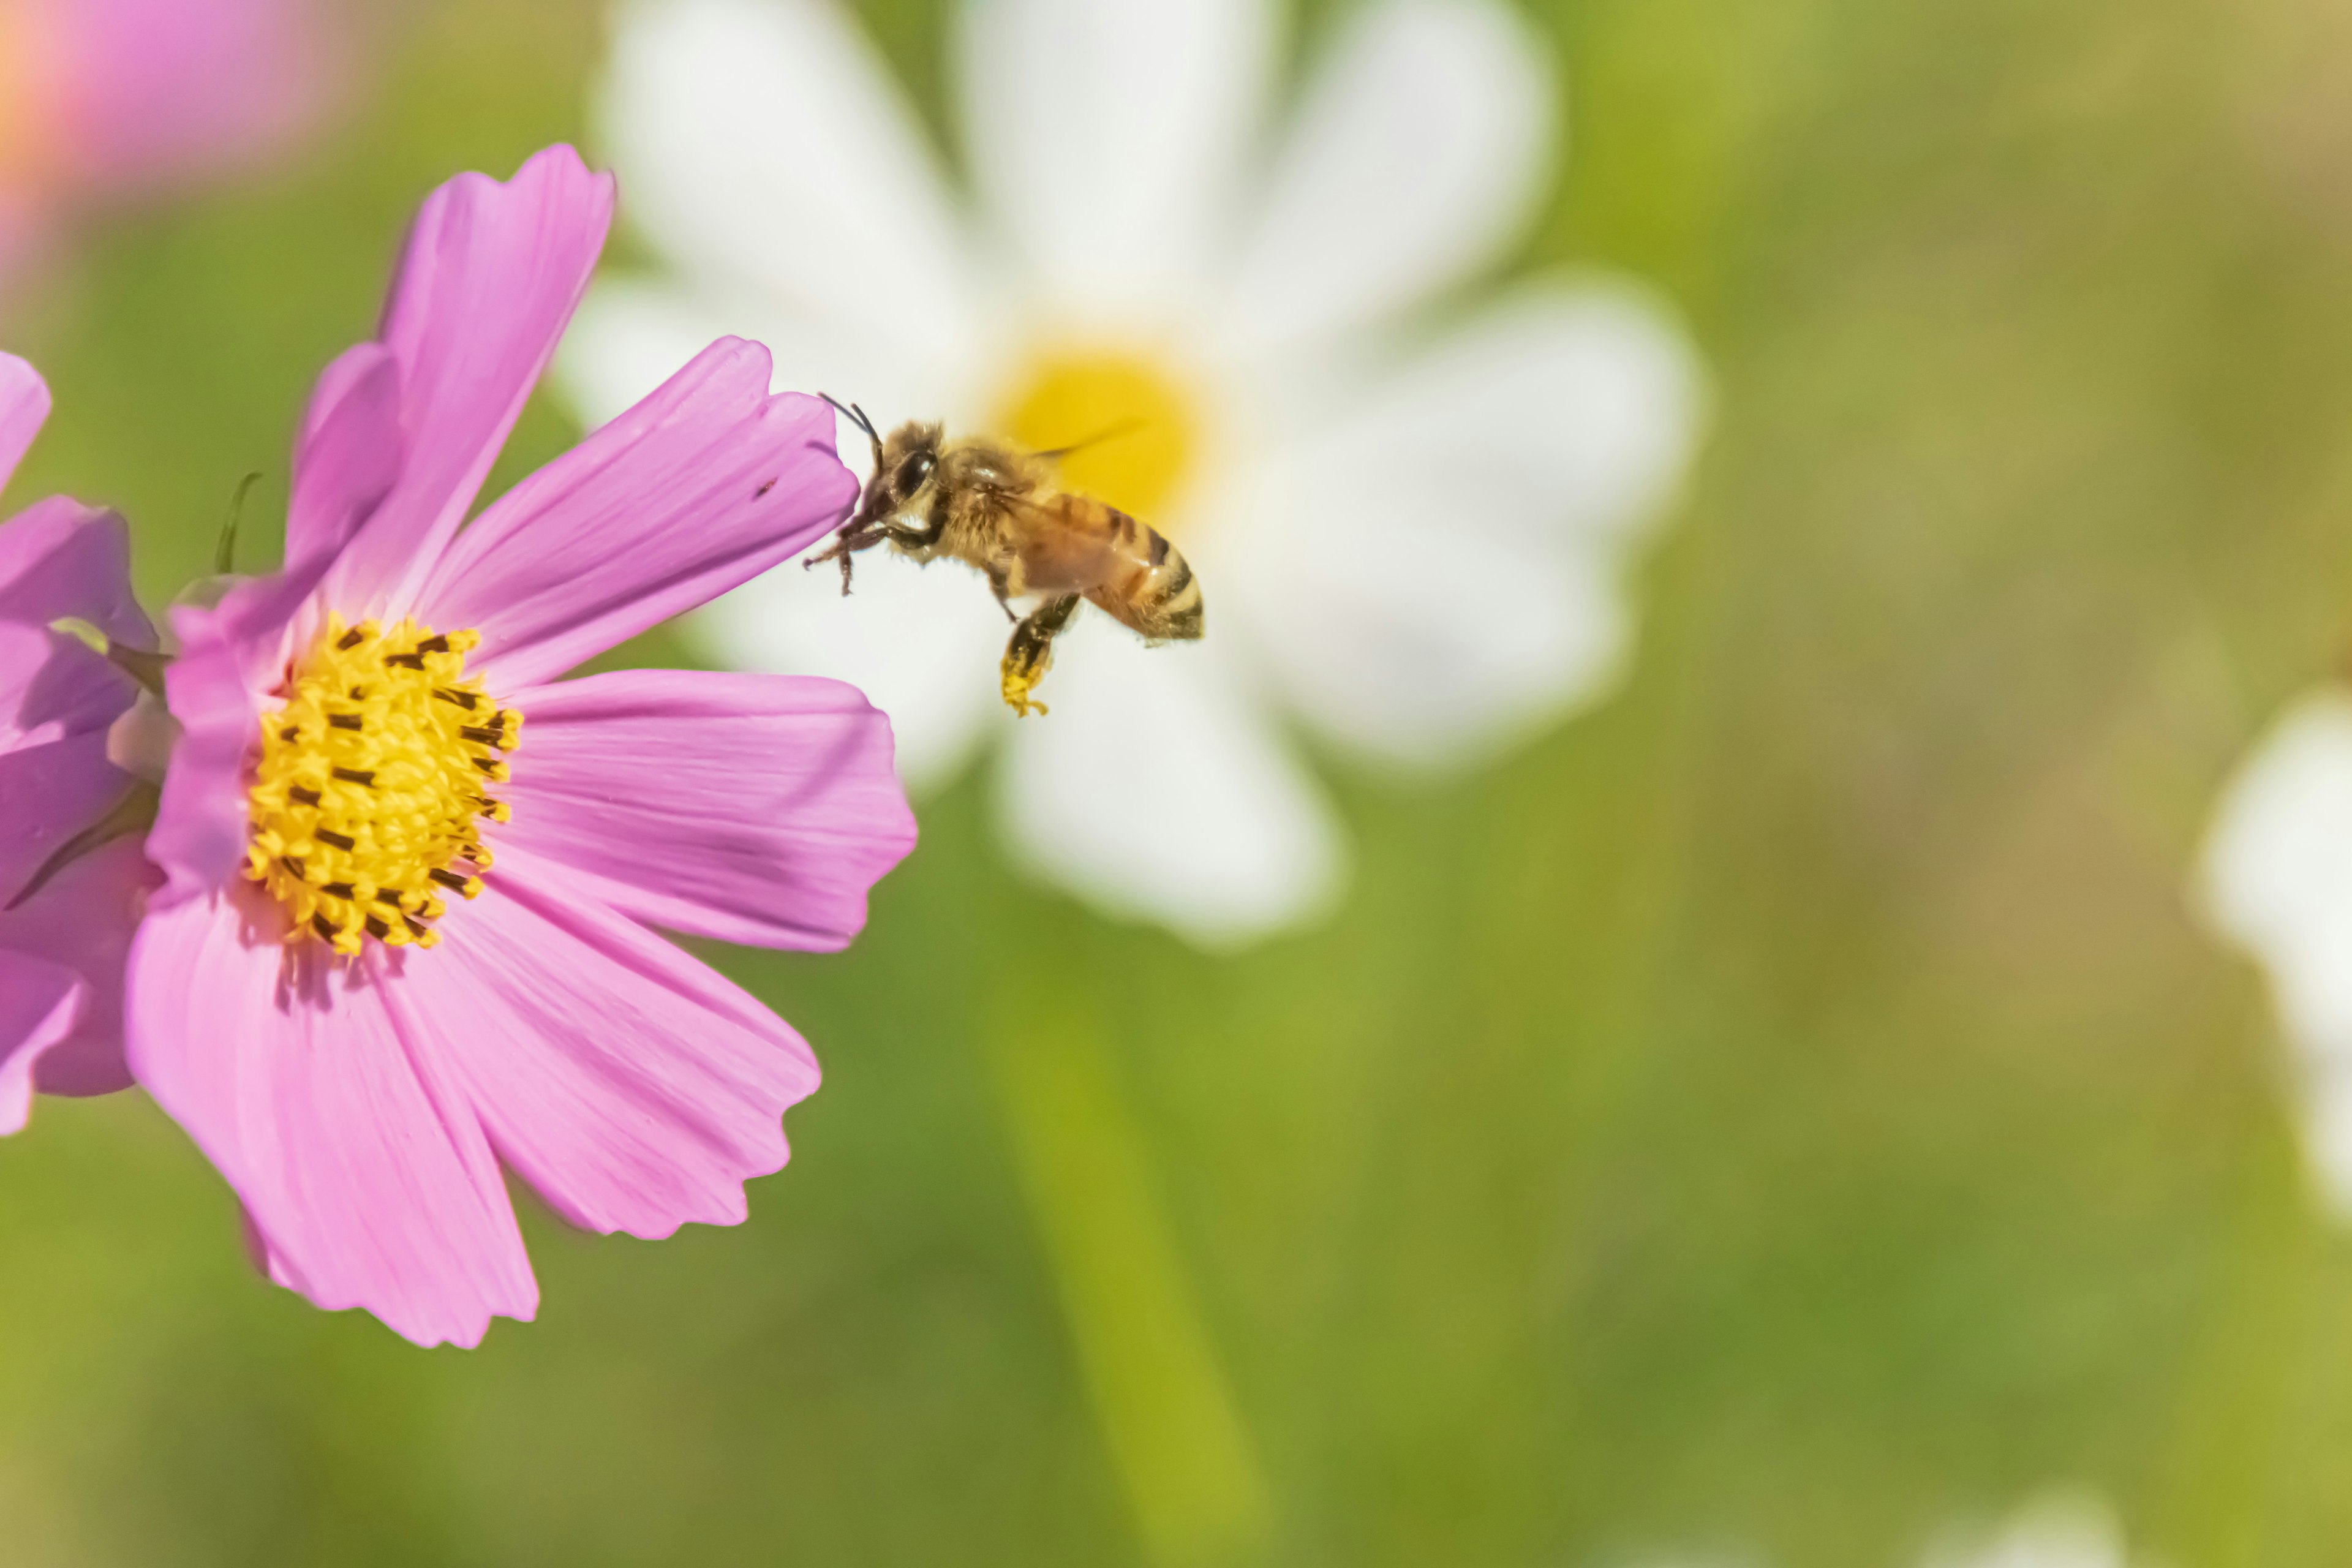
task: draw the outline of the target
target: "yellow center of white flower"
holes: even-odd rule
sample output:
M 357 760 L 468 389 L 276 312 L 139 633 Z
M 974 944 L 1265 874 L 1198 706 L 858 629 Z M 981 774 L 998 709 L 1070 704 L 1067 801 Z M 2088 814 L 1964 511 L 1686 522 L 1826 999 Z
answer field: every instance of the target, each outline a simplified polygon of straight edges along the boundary
M 499 755 L 515 747 L 522 715 L 489 700 L 479 679 L 464 677 L 464 656 L 479 643 L 478 632 L 438 634 L 406 620 L 386 632 L 369 622 L 348 627 L 335 616 L 289 680 L 284 705 L 263 720 L 260 759 L 249 795 L 250 839 L 246 876 L 267 888 L 290 915 L 289 942 L 312 933 L 343 955 L 357 955 L 368 936 L 391 946 L 436 944 L 430 922 L 444 912 L 441 889 L 475 898 L 492 858 L 478 837 L 479 820 L 509 821 L 509 809 L 487 793 L 509 774 Z
M 996 410 L 995 427 L 1007 438 L 1036 451 L 1075 448 L 1061 463 L 1061 478 L 1067 488 L 1098 498 L 1169 532 L 1167 517 L 1195 467 L 1202 434 L 1195 393 L 1164 361 L 1127 349 L 1061 349 L 1038 352 L 1009 385 Z

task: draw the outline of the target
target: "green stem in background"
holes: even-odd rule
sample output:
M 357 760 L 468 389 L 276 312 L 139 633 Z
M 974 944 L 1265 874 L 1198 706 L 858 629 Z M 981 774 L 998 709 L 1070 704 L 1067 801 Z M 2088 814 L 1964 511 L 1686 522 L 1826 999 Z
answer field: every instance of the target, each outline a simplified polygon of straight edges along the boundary
M 1253 1447 L 1203 1324 L 1190 1280 L 1153 1188 L 1143 1139 L 1118 1089 L 1103 1021 L 1083 1005 L 1033 990 L 1002 1000 L 990 1037 L 992 1067 L 1020 1178 L 1063 1302 L 1084 1381 L 1152 1560 L 1173 1568 L 1256 1561 L 1264 1555 L 1270 1528 L 1270 1508 Z
M 2158 1489 L 2158 1542 L 2167 1560 L 2213 1568 L 2243 1568 L 2273 1559 L 2282 1516 L 2294 1507 L 2293 1487 L 2314 1464 L 2340 1464 L 2342 1451 L 2312 1429 L 2315 1411 L 2335 1404 L 2345 1320 L 2340 1280 L 2332 1277 L 2323 1202 L 2285 1128 L 2255 1136 L 2242 1156 L 2239 1188 L 2231 1205 L 2230 1256 L 2189 1370 L 2174 1430 L 2170 1468 Z
M 216 543 L 214 568 L 215 576 L 226 576 L 235 570 L 236 548 L 243 510 L 251 489 L 264 476 L 259 470 L 253 470 L 243 476 L 234 493 Z

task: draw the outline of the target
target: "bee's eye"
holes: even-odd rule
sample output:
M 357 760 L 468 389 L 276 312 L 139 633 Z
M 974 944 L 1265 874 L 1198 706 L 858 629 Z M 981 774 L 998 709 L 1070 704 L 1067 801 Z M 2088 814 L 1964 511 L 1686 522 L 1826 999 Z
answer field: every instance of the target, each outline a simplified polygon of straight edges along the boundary
M 901 464 L 897 474 L 896 487 L 900 496 L 910 496 L 920 489 L 931 476 L 936 465 L 934 457 L 927 452 L 917 452 L 908 457 Z

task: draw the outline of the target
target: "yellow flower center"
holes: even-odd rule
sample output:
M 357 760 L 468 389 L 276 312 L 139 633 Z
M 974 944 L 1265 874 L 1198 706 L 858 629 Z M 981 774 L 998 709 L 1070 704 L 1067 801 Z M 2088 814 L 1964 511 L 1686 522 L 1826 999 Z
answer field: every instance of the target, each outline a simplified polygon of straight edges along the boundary
M 442 889 L 474 898 L 492 860 L 478 832 L 480 819 L 507 822 L 509 809 L 486 791 L 509 775 L 499 754 L 515 747 L 522 715 L 488 699 L 479 679 L 464 677 L 464 656 L 480 642 L 473 630 L 439 635 L 406 621 L 385 632 L 370 622 L 349 627 L 336 616 L 289 682 L 285 704 L 263 720 L 260 759 L 249 796 L 250 839 L 246 876 L 267 888 L 290 915 L 289 942 L 312 932 L 343 955 L 358 955 L 367 936 L 391 946 L 436 944 L 430 922 L 443 913 Z
M 997 410 L 996 427 L 1005 437 L 1035 451 L 1074 448 L 1060 465 L 1066 487 L 1103 500 L 1167 531 L 1164 518 L 1192 468 L 1201 434 L 1195 395 L 1161 361 L 1129 351 L 1057 350 L 1038 353 L 1009 387 Z

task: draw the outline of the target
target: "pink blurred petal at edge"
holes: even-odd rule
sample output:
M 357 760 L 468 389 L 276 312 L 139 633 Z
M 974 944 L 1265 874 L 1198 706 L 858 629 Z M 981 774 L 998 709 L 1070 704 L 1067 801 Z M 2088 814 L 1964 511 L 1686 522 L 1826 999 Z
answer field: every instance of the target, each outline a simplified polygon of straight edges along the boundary
M 73 720 L 78 730 L 52 722 L 40 731 L 55 737 L 21 745 L 0 731 L 0 955 L 16 954 L 63 967 L 87 982 L 89 994 L 74 1028 L 40 1060 L 37 1085 L 43 1091 L 78 1095 L 111 1092 L 128 1086 L 121 1034 L 121 993 L 127 952 L 135 921 L 158 879 L 134 837 L 116 840 L 66 865 L 18 907 L 7 909 L 55 852 L 117 800 L 131 782 L 106 761 L 107 725 L 124 704 L 119 700 Z M 96 662 L 103 678 L 122 678 L 79 645 L 46 632 L 0 622 L 0 668 L 16 672 L 45 652 L 57 652 L 64 663 Z M 0 690 L 0 715 L 14 703 Z
M 656 927 L 745 944 L 810 951 L 838 951 L 864 926 L 868 889 L 912 848 L 917 826 L 895 774 L 889 721 L 850 686 L 820 679 L 631 670 L 594 676 L 515 694 L 529 724 L 506 795 L 516 813 L 497 841 L 562 865 L 575 885 L 599 900 Z
M 79 1097 L 115 1092 L 131 1084 L 122 1040 L 122 993 L 128 953 L 139 918 L 160 878 L 135 838 L 122 838 L 101 847 L 63 868 L 41 893 L 17 910 L 0 912 L 0 954 L 13 953 L 63 967 L 86 982 L 88 995 L 77 1025 L 40 1058 L 35 1081 L 40 1092 Z
M 0 949 L 0 1134 L 20 1131 L 28 1119 L 37 1064 L 45 1054 L 72 1033 L 86 1004 L 87 987 L 71 970 Z
M 658 1239 L 688 1221 L 726 1226 L 745 1218 L 744 1180 L 781 1169 L 788 1157 L 781 1113 L 818 1087 L 818 1065 L 801 1038 L 772 1012 L 673 944 L 612 911 L 558 865 L 504 848 L 488 890 L 444 919 L 442 946 L 411 958 L 393 1002 L 409 1034 L 464 1043 L 449 1058 L 499 1154 L 562 1216 L 587 1228 Z
M 283 914 L 259 889 L 240 884 L 203 898 L 181 900 L 151 914 L 134 942 L 128 1016 L 131 1066 L 140 1082 L 193 1138 L 232 1184 L 268 1246 L 275 1277 L 324 1308 L 363 1307 L 414 1342 L 478 1344 L 492 1315 L 531 1318 L 538 1293 L 495 1159 L 436 1041 L 401 1030 L 386 997 L 403 956 L 374 949 L 353 965 L 320 963 L 320 949 L 291 950 L 279 940 Z
M 153 627 L 138 603 L 129 582 L 129 533 L 119 514 L 93 508 L 64 496 L 51 496 L 0 523 L 0 618 L 40 625 L 68 615 L 90 622 L 112 639 L 149 649 L 155 645 Z
M 131 932 L 155 876 L 133 841 L 117 841 L 69 863 L 12 910 L 54 852 L 100 817 L 132 783 L 107 760 L 107 731 L 133 701 L 137 689 L 119 668 L 76 640 L 49 629 L 56 618 L 79 616 L 127 646 L 151 649 L 154 633 L 129 587 L 127 531 L 119 517 L 55 496 L 0 524 L 0 956 L 17 979 L 0 983 L 0 1006 L 11 1014 L 0 1034 L 5 1130 L 22 1126 L 30 1088 L 78 1095 L 109 1092 L 127 1086 L 120 1023 L 121 983 Z M 0 466 L 13 470 L 42 424 L 50 402 L 39 376 L 22 360 L 0 354 Z M 75 984 L 73 1007 L 36 1006 L 30 988 L 60 973 Z M 8 989 L 20 980 L 27 989 L 21 998 Z
M 112 715 L 86 702 L 70 704 L 60 717 L 37 689 L 58 668 L 33 662 L 28 671 L 20 661 L 40 661 L 56 650 L 57 634 L 0 622 L 0 667 L 14 667 L 9 686 L 30 675 L 15 694 L 0 689 L 0 720 L 11 712 L 50 713 L 51 720 L 21 731 L 0 723 L 0 909 L 15 900 L 55 851 L 94 821 L 130 783 L 107 759 L 107 732 Z
M 645 399 L 495 501 L 435 563 L 415 603 L 418 618 L 439 628 L 478 627 L 485 640 L 469 665 L 505 690 L 550 679 L 626 637 L 749 581 L 814 542 L 841 521 L 856 498 L 857 481 L 835 455 L 835 416 L 820 400 L 796 394 L 770 395 L 771 357 L 761 344 L 722 338 Z
M 45 383 L 30 364 L 20 357 L 0 353 L 0 489 L 5 489 L 51 411 L 51 398 Z
M 128 533 L 121 518 L 54 496 L 0 523 L 0 633 L 16 645 L 0 666 L 0 747 L 13 747 L 68 734 L 100 732 L 132 702 L 137 689 L 114 665 L 74 639 L 49 630 L 53 621 L 70 616 L 91 623 L 113 640 L 142 649 L 155 647 L 152 628 L 132 595 L 128 577 Z
M 611 222 L 614 190 L 612 177 L 589 172 L 571 147 L 554 146 L 532 157 L 509 183 L 468 173 L 428 196 L 414 226 L 389 294 L 379 340 L 398 366 L 399 427 L 405 435 L 396 480 L 338 557 L 325 585 L 327 601 L 347 611 L 405 611 L 415 586 L 456 534 L 587 286 Z
M 58 53 L 61 124 L 56 132 L 63 169 L 80 188 L 127 189 L 177 181 L 258 156 L 315 119 L 342 87 L 344 62 L 337 47 L 341 15 L 324 0 L 72 0 L 58 5 L 46 31 Z

